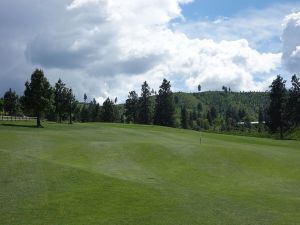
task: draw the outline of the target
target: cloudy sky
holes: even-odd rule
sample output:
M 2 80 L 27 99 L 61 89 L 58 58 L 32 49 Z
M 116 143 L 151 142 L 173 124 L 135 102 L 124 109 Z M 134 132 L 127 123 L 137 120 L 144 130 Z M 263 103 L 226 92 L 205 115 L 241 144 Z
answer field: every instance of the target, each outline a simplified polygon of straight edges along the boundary
M 164 77 L 170 80 L 174 91 L 195 91 L 200 83 L 204 90 L 220 90 L 223 84 L 229 86 L 236 91 L 245 90 L 267 90 L 270 83 L 278 73 L 289 79 L 293 73 L 300 74 L 300 0 L 222 0 L 132 0 L 128 1 L 120 0 L 0 0 L 0 95 L 10 87 L 22 94 L 25 82 L 35 68 L 42 68 L 52 84 L 59 78 L 72 87 L 80 100 L 85 92 L 90 99 L 95 97 L 100 102 L 107 97 L 125 99 L 131 89 L 139 92 L 141 83 L 147 80 L 151 88 L 157 89 Z

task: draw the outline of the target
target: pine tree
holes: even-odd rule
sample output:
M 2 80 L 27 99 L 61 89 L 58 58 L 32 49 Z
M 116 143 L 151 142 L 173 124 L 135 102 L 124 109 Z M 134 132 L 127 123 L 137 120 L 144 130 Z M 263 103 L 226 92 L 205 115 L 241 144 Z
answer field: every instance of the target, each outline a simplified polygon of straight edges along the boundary
M 128 99 L 126 100 L 125 107 L 125 114 L 127 123 L 133 122 L 133 123 L 137 122 L 138 118 L 137 119 L 138 114 L 139 100 L 137 93 L 135 91 L 131 91 L 130 93 L 129 91 Z
M 84 100 L 85 104 L 87 100 L 87 96 L 85 92 L 84 94 Z
M 199 119 L 201 116 L 201 112 L 202 114 L 203 107 L 201 102 L 199 102 L 197 106 L 198 115 L 197 115 Z
M 63 114 L 67 112 L 68 100 L 68 91 L 69 91 L 65 84 L 63 83 L 61 79 L 60 78 L 56 84 L 55 83 L 54 94 L 54 99 L 55 111 L 57 114 L 59 123 L 63 122 L 62 121 Z
M 209 123 L 210 126 L 212 126 L 213 121 L 212 116 L 210 110 L 207 112 L 207 119 Z
M 16 114 L 18 110 L 18 97 L 16 93 L 10 89 L 4 94 L 3 103 L 3 108 L 5 112 L 6 112 L 11 116 Z
M 77 107 L 78 102 L 76 100 L 75 96 L 73 94 L 72 89 L 68 89 L 67 94 L 67 99 L 66 97 L 67 103 L 67 104 L 66 108 L 69 115 L 69 124 L 72 124 L 72 120 L 73 116 L 72 115 L 75 111 Z
M 292 86 L 290 90 L 289 91 L 288 110 L 290 124 L 292 127 L 296 127 L 300 125 L 300 82 L 299 78 L 295 75 L 293 75 L 291 80 Z
M 152 106 L 150 98 L 151 95 L 150 88 L 146 81 L 142 84 L 141 97 L 139 100 L 139 113 L 138 122 L 142 124 L 151 124 L 152 121 L 151 116 L 151 108 Z
M 285 86 L 286 81 L 284 81 L 282 77 L 278 75 L 276 79 L 272 82 L 270 94 L 270 98 L 271 100 L 268 112 L 269 116 L 268 126 L 269 126 L 271 132 L 276 132 L 279 130 L 280 134 L 280 138 L 283 139 L 283 134 L 287 127 L 286 107 L 287 105 L 287 90 Z
M 99 105 L 96 101 L 94 97 L 93 99 L 89 104 L 88 110 L 89 110 L 90 117 L 90 121 L 95 122 L 97 121 L 99 114 L 100 110 L 100 106 Z
M 80 114 L 80 116 L 81 122 L 86 123 L 84 122 L 89 122 L 90 120 L 90 113 L 88 108 L 85 103 L 81 109 Z
M 114 102 L 108 98 L 104 101 L 102 108 L 102 110 L 101 115 L 103 123 L 104 122 L 114 122 L 115 119 L 114 114 L 115 116 L 114 111 Z
M 213 106 L 211 106 L 210 111 L 212 119 L 213 122 L 217 117 L 218 115 L 216 108 Z
M 0 115 L 3 111 L 4 106 L 4 102 L 3 98 L 0 98 Z
M 173 127 L 175 124 L 175 105 L 172 90 L 171 92 L 171 87 L 170 83 L 171 82 L 164 79 L 161 86 L 160 87 L 159 93 L 156 98 L 155 113 L 154 120 L 154 124 L 159 125 Z
M 25 84 L 25 88 L 24 95 L 22 99 L 22 103 L 25 110 L 34 114 L 37 118 L 37 127 L 41 127 L 41 119 L 42 113 L 44 113 L 48 109 L 51 104 L 52 96 L 53 92 L 51 87 L 50 84 L 47 79 L 44 75 L 43 71 L 39 69 L 35 70 L 31 77 L 31 81 L 29 84 L 28 80 Z
M 198 92 L 201 92 L 201 85 L 199 83 L 198 88 Z

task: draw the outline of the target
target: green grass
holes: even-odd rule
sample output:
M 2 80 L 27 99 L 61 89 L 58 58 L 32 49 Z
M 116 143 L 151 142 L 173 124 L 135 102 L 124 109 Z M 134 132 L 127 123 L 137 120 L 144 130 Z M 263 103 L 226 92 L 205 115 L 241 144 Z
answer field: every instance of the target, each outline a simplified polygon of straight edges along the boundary
M 181 225 L 218 224 L 235 225 L 254 224 L 291 225 L 300 223 L 300 142 L 202 133 L 202 145 L 199 141 L 200 133 L 163 127 L 97 123 L 91 124 L 60 125 L 47 123 L 44 129 L 16 126 L 0 126 L 0 224 L 9 225 L 13 224 L 20 225 L 95 225 Z

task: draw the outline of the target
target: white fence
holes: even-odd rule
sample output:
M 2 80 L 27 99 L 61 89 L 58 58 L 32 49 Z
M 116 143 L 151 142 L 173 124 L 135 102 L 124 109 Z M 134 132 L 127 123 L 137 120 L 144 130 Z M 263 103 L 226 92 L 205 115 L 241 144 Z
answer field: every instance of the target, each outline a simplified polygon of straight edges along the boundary
M 0 116 L 0 121 L 28 121 L 35 120 L 38 118 L 36 117 L 19 116 Z

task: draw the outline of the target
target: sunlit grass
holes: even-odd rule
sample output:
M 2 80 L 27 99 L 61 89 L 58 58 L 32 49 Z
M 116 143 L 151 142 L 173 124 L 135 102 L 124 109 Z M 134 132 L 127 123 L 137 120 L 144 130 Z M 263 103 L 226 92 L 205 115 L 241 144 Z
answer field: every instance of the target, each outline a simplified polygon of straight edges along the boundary
M 211 134 L 152 126 L 95 123 L 70 125 L 64 124 L 44 123 L 45 129 L 32 128 L 33 122 L 19 122 L 12 126 L 0 126 L 0 224 L 35 224 L 68 225 L 72 224 L 137 225 L 248 224 L 299 224 L 300 218 L 300 142 Z M 200 135 L 203 141 L 200 145 Z

